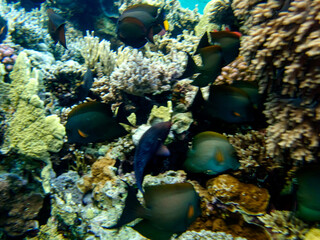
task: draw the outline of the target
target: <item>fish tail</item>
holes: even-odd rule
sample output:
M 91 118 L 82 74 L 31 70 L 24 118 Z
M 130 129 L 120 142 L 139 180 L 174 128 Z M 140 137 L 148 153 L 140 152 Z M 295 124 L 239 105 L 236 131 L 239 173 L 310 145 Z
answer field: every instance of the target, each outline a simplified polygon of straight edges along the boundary
M 179 80 L 191 77 L 194 74 L 198 72 L 199 72 L 199 67 L 198 67 L 189 53 L 187 53 L 187 64 L 185 70 L 182 75 L 178 78 L 177 79 Z
M 112 229 L 119 228 L 128 223 L 129 223 L 137 218 L 143 217 L 144 216 L 146 211 L 144 207 L 141 205 L 136 196 L 136 190 L 126 182 L 122 180 L 127 186 L 128 194 L 125 201 L 125 206 L 121 215 L 116 224 L 112 225 L 113 226 L 107 227 L 103 226 L 103 228 L 110 229 Z

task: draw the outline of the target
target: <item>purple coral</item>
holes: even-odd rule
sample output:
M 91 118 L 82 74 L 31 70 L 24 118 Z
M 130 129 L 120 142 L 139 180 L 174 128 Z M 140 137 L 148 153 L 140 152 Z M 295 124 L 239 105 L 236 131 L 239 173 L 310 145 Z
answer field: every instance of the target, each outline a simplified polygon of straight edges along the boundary
M 15 50 L 9 46 L 4 44 L 0 44 L 0 60 L 5 66 L 6 71 L 9 72 L 13 69 L 13 66 L 17 57 L 16 53 L 15 55 Z

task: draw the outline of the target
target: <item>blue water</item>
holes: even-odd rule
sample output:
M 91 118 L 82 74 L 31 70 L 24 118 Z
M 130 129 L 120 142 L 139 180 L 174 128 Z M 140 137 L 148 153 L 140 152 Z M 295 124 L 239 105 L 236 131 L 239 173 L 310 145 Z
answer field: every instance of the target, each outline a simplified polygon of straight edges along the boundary
M 179 0 L 182 7 L 185 8 L 190 8 L 188 9 L 192 10 L 194 9 L 196 4 L 198 4 L 199 13 L 203 14 L 203 10 L 207 3 L 211 1 L 209 0 L 197 0 L 199 1 L 195 0 Z

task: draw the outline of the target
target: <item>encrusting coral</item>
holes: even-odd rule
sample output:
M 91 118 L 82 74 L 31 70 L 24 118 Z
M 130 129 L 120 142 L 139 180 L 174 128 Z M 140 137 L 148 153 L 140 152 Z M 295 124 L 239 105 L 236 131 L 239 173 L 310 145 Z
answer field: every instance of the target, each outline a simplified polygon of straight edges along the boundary
M 242 38 L 240 55 L 244 56 L 248 64 L 248 79 L 258 81 L 260 92 L 267 95 L 265 114 L 269 125 L 266 130 L 267 140 L 266 148 L 270 156 L 281 162 L 285 161 L 293 164 L 297 164 L 303 161 L 315 161 L 319 155 L 319 118 L 320 107 L 318 94 L 320 90 L 320 47 L 319 43 L 320 31 L 319 15 L 320 11 L 320 0 L 269 1 L 261 3 L 257 1 L 243 1 L 235 0 L 232 4 L 235 14 L 244 24 L 244 30 L 247 35 Z M 289 161 L 285 156 L 290 157 Z
M 35 69 L 31 69 L 29 60 L 25 52 L 21 52 L 18 56 L 12 72 L 10 74 L 11 83 L 8 85 L 10 90 L 8 94 L 10 102 L 10 106 L 14 111 L 12 116 L 9 121 L 9 126 L 5 135 L 5 141 L 3 149 L 14 149 L 18 151 L 18 153 L 34 158 L 40 159 L 47 162 L 49 161 L 49 152 L 57 152 L 61 149 L 65 132 L 64 126 L 60 124 L 60 119 L 55 115 L 46 116 L 43 103 L 37 94 L 39 89 L 39 70 Z
M 252 184 L 245 184 L 240 182 L 235 178 L 226 174 L 224 174 L 212 179 L 207 182 L 207 188 L 209 193 L 219 199 L 223 203 L 231 207 L 232 211 L 239 211 L 242 213 L 249 215 L 260 215 L 264 214 L 269 203 L 270 196 L 267 190 L 268 189 L 260 188 Z

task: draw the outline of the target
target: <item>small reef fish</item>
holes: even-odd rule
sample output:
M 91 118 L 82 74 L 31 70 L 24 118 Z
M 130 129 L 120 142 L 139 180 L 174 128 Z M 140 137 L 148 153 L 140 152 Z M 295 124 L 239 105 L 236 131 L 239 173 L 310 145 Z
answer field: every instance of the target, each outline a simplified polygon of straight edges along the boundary
M 93 74 L 89 67 L 83 77 L 83 81 L 82 81 L 80 86 L 78 88 L 78 93 L 77 100 L 80 101 L 84 100 L 88 96 L 90 89 L 91 88 L 94 81 L 93 76 Z
M 160 8 L 145 4 L 138 4 L 130 7 L 125 10 L 121 15 L 118 20 L 117 27 L 117 35 L 120 40 L 124 43 L 134 48 L 140 48 L 144 46 L 148 41 L 154 44 L 153 36 L 157 34 L 162 35 L 168 30 L 168 23 L 165 19 L 164 9 L 158 10 Z
M 255 106 L 260 106 L 261 104 L 258 94 L 258 90 L 256 87 L 256 94 L 253 93 L 254 89 L 255 88 L 249 89 L 253 92 L 247 93 L 248 89 L 246 90 L 230 85 L 211 85 L 209 92 L 209 97 L 207 101 L 203 99 L 201 91 L 199 89 L 191 107 L 191 111 L 195 117 L 199 115 L 206 118 L 210 120 L 218 119 L 224 122 L 233 123 L 240 123 L 251 122 L 255 120 L 256 112 Z
M 48 26 L 48 30 L 50 35 L 54 41 L 55 45 L 58 41 L 66 50 L 67 48 L 65 34 L 65 25 L 66 23 L 64 18 L 63 18 L 59 15 L 55 13 L 52 9 L 48 9 L 47 11 L 48 19 L 49 17 Z
M 8 31 L 7 21 L 3 18 L 0 15 L 0 43 L 5 39 Z
M 192 145 L 192 149 L 189 150 L 187 158 L 184 164 L 184 166 L 188 171 L 196 173 L 205 173 L 209 175 L 213 175 L 221 173 L 230 169 L 234 170 L 238 169 L 240 165 L 236 158 L 234 157 L 235 151 L 231 144 L 228 142 L 227 138 L 220 134 L 215 132 L 208 131 L 197 134 L 194 138 Z
M 237 57 L 239 53 L 240 43 L 240 38 L 241 34 L 236 32 L 224 31 L 210 33 L 211 39 L 212 44 L 210 43 L 209 38 L 207 33 L 204 34 L 200 40 L 196 50 L 195 54 L 200 54 L 202 61 L 202 66 L 197 66 L 194 61 L 192 57 L 188 54 L 187 63 L 186 68 L 184 72 L 178 79 L 182 79 L 190 77 L 196 73 L 200 73 L 194 80 L 192 84 L 199 87 L 204 87 L 211 83 L 213 83 L 217 76 L 221 75 L 221 69 L 227 65 L 231 62 Z
M 66 125 L 66 131 L 69 143 L 92 143 L 101 142 L 123 136 L 128 133 L 121 125 L 117 123 L 113 116 L 110 106 L 106 104 L 97 102 L 87 102 L 77 106 L 69 113 L 68 118 Z
M 305 221 L 315 222 L 316 221 L 320 221 L 320 190 L 319 186 L 320 180 L 320 166 L 309 166 L 303 167 L 297 172 L 297 210 L 296 215 L 300 218 Z
M 145 169 L 148 163 L 154 158 L 156 154 L 168 155 L 169 151 L 163 144 L 169 133 L 171 126 L 171 122 L 160 122 L 149 128 L 142 136 L 139 142 L 135 152 L 134 159 L 134 169 L 136 181 L 137 186 L 140 191 L 143 192 L 142 185 L 144 174 Z
M 152 240 L 169 240 L 174 233 L 180 234 L 186 231 L 191 224 L 201 213 L 199 196 L 190 183 L 181 183 L 150 186 L 145 188 L 144 198 L 146 207 L 143 207 L 138 200 L 136 196 L 136 192 L 133 187 L 126 183 L 128 191 L 127 197 L 125 201 L 125 205 L 122 214 L 116 224 L 110 227 L 103 227 L 109 229 L 119 228 L 137 218 L 144 218 L 132 228 L 134 229 L 144 236 Z

